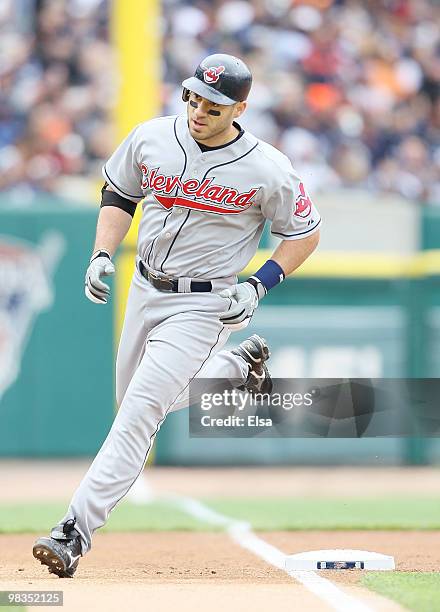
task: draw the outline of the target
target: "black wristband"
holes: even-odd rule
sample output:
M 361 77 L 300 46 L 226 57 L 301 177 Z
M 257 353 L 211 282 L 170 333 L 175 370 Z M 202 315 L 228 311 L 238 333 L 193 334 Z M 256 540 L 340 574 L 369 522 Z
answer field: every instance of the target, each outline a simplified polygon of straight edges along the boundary
M 90 263 L 99 257 L 105 257 L 109 259 L 111 262 L 111 256 L 107 251 L 103 250 L 98 250 L 93 253 L 90 259 Z

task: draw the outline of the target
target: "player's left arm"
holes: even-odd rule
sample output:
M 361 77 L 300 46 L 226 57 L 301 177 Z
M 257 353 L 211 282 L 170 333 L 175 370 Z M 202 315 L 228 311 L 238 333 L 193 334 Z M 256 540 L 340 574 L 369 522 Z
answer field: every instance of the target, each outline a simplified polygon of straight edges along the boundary
M 275 250 L 270 259 L 278 264 L 281 268 L 285 277 L 292 273 L 302 265 L 314 251 L 319 243 L 320 235 L 320 231 L 319 229 L 310 236 L 302 239 L 293 241 L 289 240 L 283 240 Z
M 302 181 L 296 174 L 289 161 L 285 158 L 286 167 L 281 175 L 277 186 L 268 200 L 262 203 L 262 211 L 264 216 L 271 221 L 271 233 L 275 236 L 281 238 L 281 242 L 272 255 L 259 270 L 246 281 L 255 287 L 258 299 L 263 297 L 287 276 L 299 268 L 313 252 L 319 244 L 321 220 L 320 214 L 311 200 Z
M 230 304 L 228 310 L 221 313 L 220 318 L 224 325 L 235 331 L 242 329 L 248 325 L 259 302 L 270 290 L 283 281 L 285 277 L 300 267 L 316 248 L 319 242 L 321 217 L 306 192 L 303 182 L 296 176 L 288 161 L 286 171 L 277 187 L 270 198 L 262 204 L 263 215 L 272 222 L 271 233 L 283 239 L 272 255 L 257 272 L 244 282 L 222 291 L 220 296 L 230 298 Z
M 270 259 L 261 267 L 259 271 L 244 282 L 222 291 L 220 295 L 231 299 L 230 309 L 221 313 L 220 320 L 234 332 L 247 327 L 260 300 L 267 294 L 268 290 L 283 280 L 303 264 L 316 248 L 319 242 L 320 232 L 318 230 L 310 236 L 299 240 L 283 240 L 273 253 Z

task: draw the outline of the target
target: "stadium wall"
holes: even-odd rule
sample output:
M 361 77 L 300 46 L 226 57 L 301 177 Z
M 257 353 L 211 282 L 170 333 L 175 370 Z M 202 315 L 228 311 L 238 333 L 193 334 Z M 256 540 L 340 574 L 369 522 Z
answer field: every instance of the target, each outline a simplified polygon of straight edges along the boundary
M 114 415 L 113 373 L 114 365 L 113 314 L 110 308 L 98 308 L 83 298 L 83 275 L 95 228 L 96 209 L 84 208 L 44 196 L 30 207 L 21 208 L 4 199 L 0 204 L 0 273 L 1 277 L 0 408 L 4 416 L 0 436 L 0 456 L 60 456 L 93 455 L 102 443 Z M 270 339 L 272 350 L 271 369 L 276 376 L 313 377 L 440 377 L 440 295 L 438 289 L 440 258 L 436 239 L 440 233 L 433 230 L 440 219 L 436 206 L 420 209 L 420 245 L 427 244 L 428 250 L 404 254 L 319 251 L 295 274 L 268 296 L 257 312 L 252 326 Z M 189 440 L 186 410 L 167 419 L 158 437 L 156 461 L 160 463 L 195 463 L 312 462 L 353 460 L 352 441 L 269 440 L 261 441 L 222 441 L 217 453 L 213 441 Z M 372 462 L 377 456 L 387 463 L 436 461 L 436 444 L 417 441 L 363 440 L 356 446 L 355 461 Z M 243 274 L 253 271 L 271 253 L 262 249 Z M 116 266 L 132 261 L 133 248 L 122 251 Z M 70 435 L 72 425 L 87 422 L 80 435 Z M 234 344 L 244 338 L 245 332 L 230 337 Z M 264 243 L 270 246 L 270 235 L 266 229 Z M 52 435 L 65 430 L 66 436 Z

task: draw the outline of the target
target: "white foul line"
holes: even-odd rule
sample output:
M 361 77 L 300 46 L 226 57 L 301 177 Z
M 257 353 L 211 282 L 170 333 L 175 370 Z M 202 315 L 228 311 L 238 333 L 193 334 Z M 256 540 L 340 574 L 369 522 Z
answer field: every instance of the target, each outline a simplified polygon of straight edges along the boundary
M 285 566 L 286 554 L 257 536 L 253 531 L 249 523 L 237 520 L 217 512 L 193 498 L 174 495 L 155 497 L 147 486 L 141 475 L 131 489 L 132 495 L 127 496 L 129 500 L 135 503 L 150 503 L 154 499 L 165 499 L 171 502 L 188 514 L 204 522 L 224 528 L 233 541 L 243 548 L 251 552 L 273 566 L 285 572 L 322 600 L 333 609 L 339 612 L 374 612 L 372 608 L 354 597 L 347 594 L 327 579 L 312 571 L 286 571 Z

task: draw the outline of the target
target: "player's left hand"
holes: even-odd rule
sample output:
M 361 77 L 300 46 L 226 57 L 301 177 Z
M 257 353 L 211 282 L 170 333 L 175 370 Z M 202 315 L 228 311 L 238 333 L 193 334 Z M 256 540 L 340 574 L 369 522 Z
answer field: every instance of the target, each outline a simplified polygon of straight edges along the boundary
M 229 298 L 231 302 L 230 308 L 226 311 L 220 313 L 219 317 L 221 322 L 232 331 L 238 331 L 247 327 L 252 317 L 254 312 L 258 305 L 258 297 L 254 286 L 247 282 L 243 282 L 233 286 L 220 292 L 219 295 L 222 297 Z

